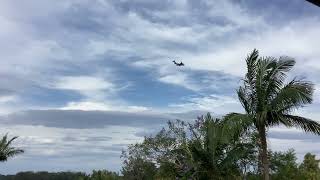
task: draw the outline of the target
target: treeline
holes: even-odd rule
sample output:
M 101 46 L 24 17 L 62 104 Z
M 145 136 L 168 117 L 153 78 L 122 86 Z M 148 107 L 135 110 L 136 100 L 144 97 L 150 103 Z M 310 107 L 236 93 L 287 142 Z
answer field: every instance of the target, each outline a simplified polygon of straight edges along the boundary
M 121 180 L 123 179 L 118 173 L 105 170 L 100 170 L 98 171 L 94 171 L 90 174 L 88 174 L 80 172 L 44 172 L 46 171 L 40 172 L 22 172 L 18 173 L 15 175 L 0 175 L 0 180 Z

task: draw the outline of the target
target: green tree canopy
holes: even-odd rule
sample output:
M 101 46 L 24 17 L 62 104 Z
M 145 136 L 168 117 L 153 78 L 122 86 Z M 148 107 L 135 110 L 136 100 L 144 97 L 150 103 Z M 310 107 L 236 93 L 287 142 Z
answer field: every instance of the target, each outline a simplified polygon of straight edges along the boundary
M 252 159 L 255 159 L 256 150 L 255 146 L 251 143 L 249 136 L 243 136 L 248 131 L 240 131 L 238 124 L 228 120 L 214 118 L 209 114 L 199 117 L 194 123 L 188 123 L 178 120 L 174 122 L 168 122 L 168 128 L 164 128 L 154 136 L 145 137 L 145 140 L 141 143 L 131 145 L 123 155 L 125 158 L 123 172 L 124 174 L 135 174 L 139 172 L 145 172 L 152 162 L 157 169 L 155 177 L 171 179 L 179 178 L 180 179 L 210 179 L 214 178 L 219 179 L 229 178 L 234 179 L 240 178 L 244 173 L 243 172 L 250 169 L 249 167 Z M 131 170 L 139 168 L 138 172 Z M 140 168 L 142 166 L 145 168 Z
M 300 168 L 301 174 L 302 172 L 302 176 L 304 179 L 313 180 L 319 180 L 320 178 L 320 160 L 318 160 L 316 159 L 316 155 L 309 153 L 307 153 L 304 157 L 304 159 L 302 163 L 299 168 Z
M 295 153 L 293 149 L 291 149 L 285 152 L 271 152 L 270 155 L 270 166 L 272 177 L 273 180 L 299 180 L 301 177 L 298 169 L 297 158 Z

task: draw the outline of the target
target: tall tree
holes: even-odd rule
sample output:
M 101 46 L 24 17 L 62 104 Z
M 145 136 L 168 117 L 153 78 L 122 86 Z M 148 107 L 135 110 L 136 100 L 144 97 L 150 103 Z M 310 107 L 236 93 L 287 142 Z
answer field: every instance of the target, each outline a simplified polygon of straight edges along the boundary
M 93 170 L 92 174 L 91 174 L 90 178 L 87 179 L 89 180 L 120 180 L 122 179 L 119 175 L 118 173 L 106 170 Z M 81 178 L 76 179 L 78 180 Z M 84 176 L 83 179 L 85 178 Z
M 270 165 L 272 177 L 273 180 L 296 180 L 301 179 L 299 171 L 297 161 L 296 163 L 297 158 L 295 153 L 293 149 L 291 149 L 285 152 L 270 152 Z
M 12 147 L 12 142 L 18 138 L 17 136 L 14 137 L 10 139 L 8 139 L 8 134 L 4 135 L 6 136 L 3 136 L 0 142 L 0 161 L 7 161 L 8 159 L 9 158 L 22 153 L 25 151 L 23 150 L 18 148 Z
M 312 153 L 307 153 L 304 157 L 304 159 L 302 163 L 299 168 L 300 168 L 301 172 L 303 177 L 301 178 L 311 180 L 316 180 L 320 179 L 320 160 L 317 160 L 315 155 L 311 154 Z
M 124 151 L 121 157 L 125 159 L 123 165 L 121 172 L 123 175 L 124 179 L 133 180 L 151 180 L 155 179 L 156 173 L 157 170 L 155 165 L 152 161 L 147 159 L 143 157 L 141 149 L 137 147 L 140 145 L 138 144 L 130 147 L 128 148 L 130 149 L 128 154 L 127 155 Z M 134 149 L 137 148 L 138 148 L 138 149 Z M 139 156 L 142 155 L 141 157 Z
M 247 72 L 243 81 L 243 85 L 238 89 L 237 93 L 240 101 L 246 112 L 246 114 L 233 113 L 228 116 L 232 119 L 237 120 L 251 119 L 253 125 L 258 133 L 260 147 L 261 168 L 265 180 L 269 180 L 269 164 L 267 146 L 267 131 L 270 127 L 281 124 L 290 127 L 297 127 L 302 129 L 307 132 L 311 132 L 316 134 L 320 134 L 320 124 L 315 121 L 303 117 L 297 116 L 292 114 L 292 111 L 312 102 L 313 89 L 313 85 L 311 82 L 295 78 L 287 83 L 285 81 L 287 74 L 295 64 L 295 60 L 288 57 L 273 58 L 275 57 L 259 57 L 259 52 L 255 49 L 246 59 L 247 67 Z
M 250 159 L 250 155 L 254 153 L 254 145 L 241 138 L 243 132 L 238 124 L 230 124 L 228 120 L 222 119 L 212 118 L 210 114 L 208 114 L 199 118 L 196 124 L 197 128 L 191 128 L 194 137 L 188 144 L 187 148 L 191 155 L 191 160 L 196 177 L 200 177 L 200 179 L 239 179 L 243 172 L 242 168 L 245 162 Z

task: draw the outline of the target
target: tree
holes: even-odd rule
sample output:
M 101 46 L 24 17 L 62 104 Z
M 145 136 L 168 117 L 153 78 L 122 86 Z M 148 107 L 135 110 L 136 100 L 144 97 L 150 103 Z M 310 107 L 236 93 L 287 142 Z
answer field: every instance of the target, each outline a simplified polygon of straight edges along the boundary
M 202 179 L 236 179 L 240 178 L 242 172 L 240 167 L 240 163 L 254 153 L 253 151 L 254 147 L 252 144 L 244 141 L 240 141 L 240 138 L 243 132 L 238 131 L 238 125 L 234 124 L 230 124 L 227 120 L 215 118 L 212 118 L 210 114 L 208 114 L 199 118 L 194 128 L 191 128 L 191 130 L 193 137 L 188 144 L 187 149 L 190 152 L 192 165 L 195 177 Z
M 299 172 L 298 165 L 296 162 L 297 158 L 293 149 L 291 149 L 285 152 L 270 152 L 270 166 L 272 177 L 272 179 L 277 180 L 296 180 L 300 179 L 300 174 Z
M 295 60 L 288 57 L 281 57 L 278 59 L 271 57 L 259 57 L 259 52 L 255 49 L 246 59 L 247 67 L 247 72 L 243 81 L 243 85 L 237 91 L 238 97 L 247 114 L 233 113 L 227 116 L 232 119 L 241 121 L 251 119 L 251 122 L 257 131 L 258 133 L 260 149 L 261 169 L 265 180 L 269 180 L 269 163 L 266 137 L 268 128 L 281 124 L 287 127 L 297 127 L 309 132 L 320 134 L 320 124 L 312 120 L 291 114 L 292 111 L 312 102 L 313 88 L 313 84 L 308 81 L 295 78 L 286 84 L 285 81 L 287 74 L 295 64 Z M 245 124 L 245 128 L 247 128 L 249 124 Z
M 316 160 L 316 159 L 315 155 L 311 154 L 312 153 L 307 153 L 304 157 L 303 163 L 301 164 L 299 168 L 302 174 L 303 179 L 314 180 L 319 180 L 320 178 L 320 169 L 319 164 L 320 166 L 320 160 Z
M 138 143 L 130 145 L 127 150 L 122 153 L 123 163 L 124 165 L 122 171 L 124 177 L 129 177 L 133 175 L 141 178 L 143 176 L 150 179 L 154 179 L 156 175 L 170 179 L 175 178 L 178 173 L 180 163 L 187 165 L 187 162 L 182 162 L 184 156 L 181 151 L 178 153 L 180 145 L 185 143 L 185 137 L 186 137 L 184 128 L 186 127 L 184 121 L 177 121 L 176 123 L 168 122 L 169 129 L 168 130 L 164 128 L 154 136 L 150 136 L 146 137 L 142 143 Z M 142 174 L 142 173 L 149 174 L 148 176 Z M 157 165 L 160 169 L 155 169 Z M 174 160 L 179 159 L 179 162 Z
M 156 178 L 173 179 L 179 178 L 180 179 L 224 179 L 222 178 L 236 179 L 241 177 L 245 166 L 249 170 L 249 164 L 255 150 L 254 146 L 246 138 L 240 138 L 244 133 L 249 133 L 238 127 L 238 124 L 228 120 L 214 118 L 209 114 L 198 118 L 193 124 L 178 120 L 173 122 L 171 121 L 168 122 L 168 128 L 164 128 L 154 136 L 145 137 L 142 143 L 131 145 L 125 153 L 124 170 L 124 177 L 126 172 L 136 174 L 132 169 L 141 169 L 137 172 L 148 172 L 144 163 L 148 162 L 156 167 Z M 143 165 L 144 168 L 138 168 Z M 138 159 L 140 161 L 134 161 Z
M 90 180 L 90 177 L 84 173 L 80 172 L 48 172 L 44 171 L 36 172 L 28 171 L 26 172 L 20 172 L 14 175 L 5 175 L 0 176 L 0 179 L 3 180 L 39 180 L 37 179 L 44 180 Z
M 135 156 L 135 154 L 127 155 L 126 156 L 124 152 L 123 154 L 123 158 L 125 158 L 124 162 L 124 166 L 123 166 L 121 171 L 123 175 L 124 179 L 133 180 L 150 180 L 155 179 L 156 171 L 156 167 L 154 163 L 148 160 L 142 158 L 138 156 Z
M 119 176 L 120 175 L 116 173 L 111 171 L 103 170 L 99 170 L 97 171 L 95 170 L 94 169 L 89 179 L 92 180 L 118 180 L 123 179 Z
M 24 150 L 18 148 L 12 147 L 12 142 L 18 138 L 17 136 L 14 137 L 10 139 L 8 139 L 8 134 L 4 135 L 6 136 L 3 136 L 0 142 L 0 161 L 2 161 L 3 162 L 8 160 L 8 158 L 15 156 L 24 152 Z

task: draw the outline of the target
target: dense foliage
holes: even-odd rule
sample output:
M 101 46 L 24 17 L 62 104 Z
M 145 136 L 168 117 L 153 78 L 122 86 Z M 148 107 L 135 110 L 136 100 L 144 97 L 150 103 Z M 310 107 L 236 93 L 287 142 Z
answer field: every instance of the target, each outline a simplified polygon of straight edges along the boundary
M 55 172 L 57 173 L 49 172 L 22 172 L 18 173 L 15 175 L 9 175 L 3 176 L 5 175 L 0 175 L 0 180 L 122 180 L 122 177 L 117 173 L 105 170 L 101 170 L 97 171 L 93 171 L 91 174 L 87 174 L 80 172 Z
M 251 139 L 245 138 L 251 136 L 246 132 L 242 132 L 238 130 L 234 124 L 230 124 L 229 121 L 213 118 L 209 114 L 198 118 L 193 124 L 178 120 L 177 121 L 168 123 L 168 128 L 164 128 L 154 136 L 146 137 L 143 143 L 131 145 L 128 149 L 128 151 L 123 153 L 124 165 L 122 172 L 126 179 L 147 179 L 141 175 L 141 172 L 148 171 L 148 179 L 153 176 L 153 179 L 159 178 L 176 179 L 174 178 L 185 179 L 213 179 L 211 178 L 222 179 L 227 178 L 236 179 L 242 176 L 250 167 L 254 165 L 254 161 L 257 151 L 255 146 L 251 143 Z M 143 167 L 140 165 L 146 165 Z

